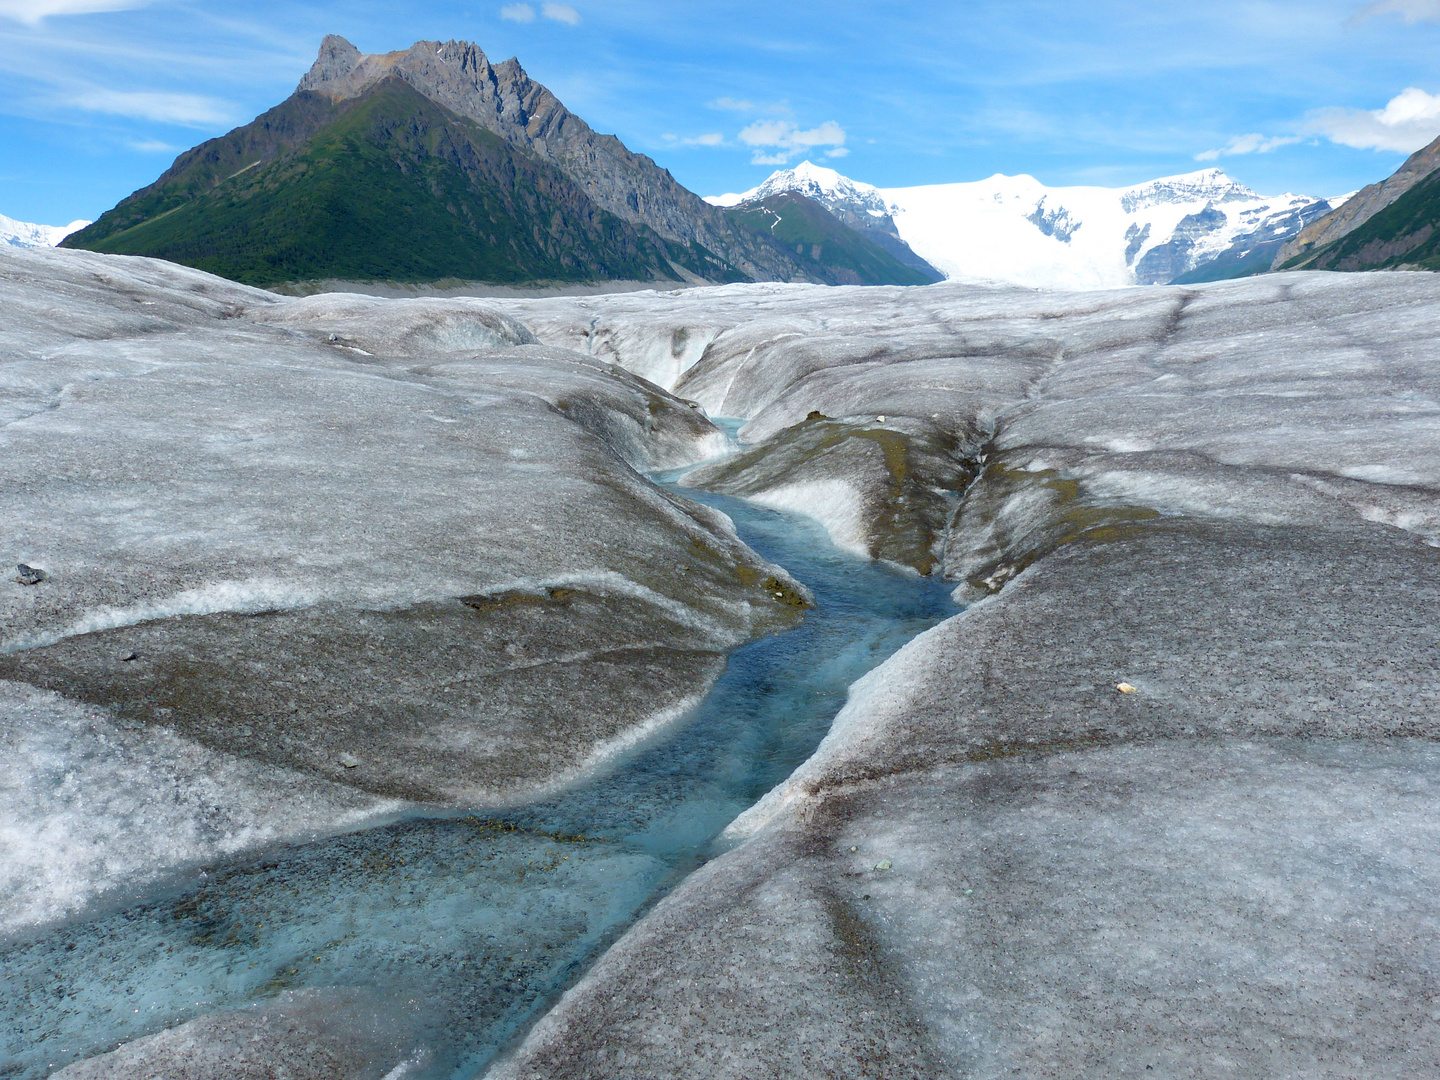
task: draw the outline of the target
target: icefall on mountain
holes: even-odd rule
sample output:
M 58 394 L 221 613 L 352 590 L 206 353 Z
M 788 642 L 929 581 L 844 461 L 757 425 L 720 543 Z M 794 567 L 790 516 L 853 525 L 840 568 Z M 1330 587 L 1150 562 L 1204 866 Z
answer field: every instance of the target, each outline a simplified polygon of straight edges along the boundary
M 1214 168 L 1120 188 L 1090 186 L 1048 187 L 1029 175 L 996 175 L 981 181 L 900 188 L 877 188 L 808 162 L 777 172 L 751 191 L 711 197 L 713 205 L 728 206 L 786 191 L 798 191 L 835 210 L 892 218 L 901 238 L 920 256 L 952 280 L 990 280 L 1041 288 L 1082 289 L 1230 277 L 1266 269 L 1283 241 L 1343 201 L 1295 194 L 1261 195 Z
M 0 244 L 21 248 L 54 247 L 67 235 L 91 223 L 87 220 L 77 220 L 63 226 L 50 226 L 18 221 L 0 214 Z

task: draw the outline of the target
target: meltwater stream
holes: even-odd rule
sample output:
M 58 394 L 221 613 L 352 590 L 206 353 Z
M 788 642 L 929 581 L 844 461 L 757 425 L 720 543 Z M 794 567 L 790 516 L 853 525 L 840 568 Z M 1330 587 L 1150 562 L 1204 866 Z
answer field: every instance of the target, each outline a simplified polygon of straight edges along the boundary
M 318 1042 L 373 1061 L 373 1077 L 471 1077 L 522 1031 L 640 914 L 714 851 L 715 838 L 728 822 L 802 762 L 822 739 L 850 684 L 924 629 L 957 612 L 945 586 L 840 552 L 815 522 L 688 489 L 683 491 L 730 514 L 743 540 L 812 588 L 818 602 L 799 628 L 737 649 L 712 693 L 693 713 L 582 786 L 503 814 L 424 815 L 218 867 L 130 907 L 0 945 L 0 1077 L 30 1080 L 127 1042 L 218 1011 L 247 1010 L 259 1021 L 318 1024 Z

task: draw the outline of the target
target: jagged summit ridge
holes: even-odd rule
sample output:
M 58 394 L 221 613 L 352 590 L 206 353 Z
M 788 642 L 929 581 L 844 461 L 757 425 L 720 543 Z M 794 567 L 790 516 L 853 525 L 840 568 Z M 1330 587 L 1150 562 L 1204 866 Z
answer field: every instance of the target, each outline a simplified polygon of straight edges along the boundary
M 458 41 L 419 41 L 407 49 L 384 54 L 364 55 L 344 37 L 329 35 L 323 41 L 316 60 L 297 88 L 339 100 L 356 97 L 387 77 L 400 77 L 429 99 L 557 165 L 601 208 L 633 223 L 647 225 L 667 240 L 699 244 L 758 278 L 789 275 L 773 253 L 737 235 L 719 213 L 645 156 L 633 153 L 615 136 L 598 133 L 563 105 L 547 88 L 531 79 L 514 57 L 493 65 L 476 43 Z
M 400 77 L 433 101 L 500 134 L 513 137 L 516 128 L 525 131 L 526 139 L 510 138 L 543 152 L 548 136 L 565 123 L 589 126 L 565 109 L 543 86 L 532 81 L 514 57 L 494 66 L 475 43 L 455 41 L 420 41 L 408 49 L 366 56 L 342 36 L 327 35 L 314 64 L 297 86 L 297 92 L 313 91 L 338 101 L 360 96 L 385 78 Z

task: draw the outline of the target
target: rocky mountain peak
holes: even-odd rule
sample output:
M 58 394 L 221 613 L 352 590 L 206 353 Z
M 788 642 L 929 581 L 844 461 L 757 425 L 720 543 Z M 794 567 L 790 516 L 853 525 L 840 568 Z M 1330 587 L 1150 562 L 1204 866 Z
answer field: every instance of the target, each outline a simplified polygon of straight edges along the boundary
M 337 101 L 357 97 L 388 77 L 400 77 L 428 99 L 559 166 L 601 208 L 629 222 L 647 225 L 667 240 L 700 244 L 757 277 L 783 276 L 791 269 L 768 265 L 772 256 L 735 234 L 723 218 L 646 156 L 631 153 L 615 136 L 599 134 L 526 73 L 516 58 L 492 65 L 478 45 L 460 41 L 421 41 L 402 51 L 373 55 L 362 54 L 342 36 L 326 36 L 316 61 L 297 89 L 319 93 Z
M 323 91 L 331 85 L 344 82 L 360 63 L 362 55 L 352 43 L 338 35 L 327 35 L 323 40 L 315 63 L 299 84 L 297 91 Z

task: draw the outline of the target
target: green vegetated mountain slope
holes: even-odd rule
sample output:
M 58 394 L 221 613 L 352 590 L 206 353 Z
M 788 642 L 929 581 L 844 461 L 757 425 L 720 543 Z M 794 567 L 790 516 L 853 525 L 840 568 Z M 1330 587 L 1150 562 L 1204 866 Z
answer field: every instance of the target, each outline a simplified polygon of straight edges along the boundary
M 1278 269 L 1312 269 L 1350 271 L 1386 269 L 1417 269 L 1440 270 L 1440 194 L 1440 168 L 1411 187 L 1393 202 L 1338 239 L 1284 262 Z
M 688 191 L 649 158 L 630 152 L 615 136 L 599 134 L 526 74 L 514 58 L 493 66 L 474 43 L 428 41 L 394 53 L 367 55 L 332 34 L 292 97 L 255 121 L 186 152 L 157 180 L 63 242 L 69 247 L 164 258 L 255 285 L 270 286 L 332 280 L 414 282 L 469 281 L 511 285 L 636 280 L 665 284 L 757 280 L 923 284 L 931 281 L 815 206 L 777 233 L 743 225 Z
M 677 244 L 601 210 L 557 167 L 431 101 L 399 78 L 386 78 L 358 97 L 339 101 L 303 90 L 252 123 L 184 154 L 156 183 L 134 194 L 64 244 L 104 252 L 157 256 L 258 286 L 321 278 L 418 282 L 451 278 L 502 283 L 620 279 L 679 281 L 677 265 L 709 280 L 743 280 L 745 275 L 694 244 Z
M 934 280 L 932 276 L 914 267 L 906 265 L 874 242 L 846 225 L 817 201 L 796 192 L 783 192 L 726 209 L 726 216 L 738 225 L 761 236 L 766 236 L 794 253 L 800 264 L 820 280 L 830 279 L 847 284 L 926 285 Z

